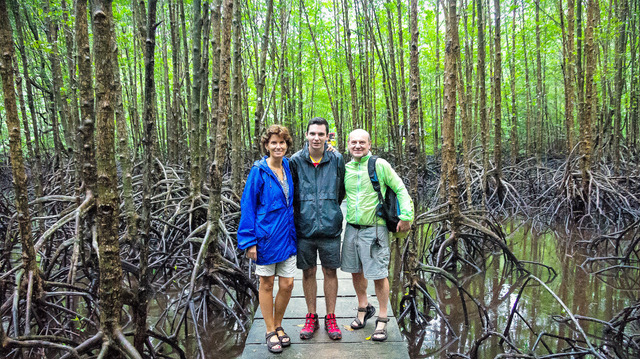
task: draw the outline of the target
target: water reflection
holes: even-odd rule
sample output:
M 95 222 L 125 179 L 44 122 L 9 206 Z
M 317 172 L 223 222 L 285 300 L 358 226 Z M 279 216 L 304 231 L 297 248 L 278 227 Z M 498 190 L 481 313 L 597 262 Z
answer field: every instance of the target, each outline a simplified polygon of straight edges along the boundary
M 484 271 L 478 273 L 460 273 L 455 275 L 467 291 L 479 301 L 489 317 L 489 328 L 503 334 L 522 350 L 540 355 L 554 353 L 571 348 L 571 344 L 556 337 L 568 337 L 579 342 L 584 339 L 557 299 L 537 281 L 528 281 L 523 292 L 524 278 L 506 264 L 502 255 L 498 254 L 487 257 Z M 588 259 L 584 243 L 576 236 L 563 236 L 551 231 L 543 231 L 529 224 L 518 226 L 514 222 L 504 226 L 515 230 L 507 238 L 508 245 L 519 260 L 541 263 L 554 269 L 557 275 L 545 267 L 527 264 L 527 269 L 547 285 L 577 318 L 588 317 L 609 320 L 622 309 L 640 298 L 640 289 L 633 285 L 625 286 L 619 283 L 637 283 L 638 278 L 628 281 L 617 280 L 617 287 L 612 287 L 580 266 Z M 451 353 L 468 353 L 484 331 L 477 307 L 470 299 L 465 297 L 465 301 L 469 322 L 467 326 L 459 290 L 449 281 L 437 279 L 429 282 L 431 295 L 438 303 L 455 332 L 450 331 L 439 316 L 432 319 L 425 331 L 418 331 L 408 323 L 401 326 L 410 344 L 410 354 L 412 358 L 448 358 Z M 477 354 L 479 358 L 492 358 L 508 349 L 499 336 L 494 335 L 480 345 Z M 604 325 L 586 320 L 579 320 L 580 326 L 589 336 L 590 342 L 597 342 L 603 335 Z M 396 313 L 399 309 L 399 301 L 405 291 L 398 276 L 393 276 L 392 295 Z M 394 246 L 394 267 L 400 264 L 398 252 L 403 246 L 399 245 Z M 506 332 L 509 316 L 517 302 L 516 313 Z
M 180 291 L 168 291 L 164 293 L 157 293 L 150 305 L 149 317 L 152 322 L 153 329 L 166 337 L 170 337 L 179 321 L 184 319 L 186 324 L 182 325 L 180 332 L 176 333 L 177 343 L 182 351 L 181 353 L 171 346 L 152 341 L 159 353 L 169 358 L 201 358 L 197 337 L 198 333 L 201 337 L 202 351 L 204 359 L 237 358 L 241 356 L 248 333 L 248 328 L 242 328 L 237 320 L 232 316 L 214 307 L 208 309 L 209 316 L 204 320 L 207 324 L 204 328 L 200 328 L 197 335 L 191 315 L 182 319 L 183 307 L 176 309 L 178 302 L 175 298 L 180 298 Z M 247 299 L 250 313 L 254 313 L 258 303 L 246 298 L 241 300 Z

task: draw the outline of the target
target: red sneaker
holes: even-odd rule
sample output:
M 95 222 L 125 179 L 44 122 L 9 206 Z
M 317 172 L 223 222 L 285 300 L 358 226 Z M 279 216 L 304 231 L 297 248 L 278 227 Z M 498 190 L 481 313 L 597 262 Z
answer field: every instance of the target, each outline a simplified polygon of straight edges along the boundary
M 338 340 L 342 338 L 342 335 L 336 321 L 335 314 L 332 313 L 325 316 L 325 329 L 327 332 L 330 339 L 334 340 Z
M 314 333 L 319 327 L 318 318 L 317 314 L 311 313 L 306 314 L 306 319 L 305 324 L 303 328 L 300 332 L 300 338 L 303 339 L 309 339 L 313 338 Z

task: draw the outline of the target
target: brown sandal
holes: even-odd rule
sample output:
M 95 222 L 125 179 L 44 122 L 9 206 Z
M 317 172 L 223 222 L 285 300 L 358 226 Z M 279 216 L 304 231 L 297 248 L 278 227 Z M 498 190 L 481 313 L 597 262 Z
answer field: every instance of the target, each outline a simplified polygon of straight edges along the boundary
M 381 342 L 386 340 L 387 338 L 387 324 L 389 320 L 389 318 L 382 318 L 378 317 L 376 321 L 376 329 L 370 338 L 374 341 L 379 341 Z M 377 329 L 378 322 L 385 323 L 385 324 L 383 329 Z
M 266 338 L 266 342 L 269 352 L 274 353 L 280 353 L 283 351 L 282 344 L 279 338 L 277 342 L 273 342 L 270 340 L 273 336 L 277 336 L 277 331 L 272 331 L 274 332 L 270 332 L 266 333 L 265 338 Z
M 275 327 L 276 334 L 277 332 L 281 332 L 285 333 L 282 335 L 278 335 L 278 337 L 281 343 L 282 348 L 290 346 L 291 342 L 291 339 L 286 333 L 282 327 L 278 327 L 276 329 Z
M 376 311 L 374 307 L 368 303 L 367 307 L 361 308 L 363 307 L 358 307 L 358 312 L 364 312 L 366 313 L 364 317 L 362 323 L 356 314 L 356 318 L 352 321 L 351 326 L 352 329 L 360 329 L 365 327 L 367 320 L 373 317 Z M 356 323 L 356 325 L 353 324 Z

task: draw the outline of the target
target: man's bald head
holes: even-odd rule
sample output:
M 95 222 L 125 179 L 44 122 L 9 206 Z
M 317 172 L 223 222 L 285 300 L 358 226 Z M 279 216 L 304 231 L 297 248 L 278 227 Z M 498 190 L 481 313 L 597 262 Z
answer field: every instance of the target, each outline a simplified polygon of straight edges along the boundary
M 355 160 L 359 161 L 360 159 L 368 154 L 371 146 L 370 136 L 368 132 L 363 129 L 357 129 L 352 131 L 349 135 L 348 140 L 348 150 Z
M 352 136 L 356 135 L 357 136 L 366 136 L 367 139 L 370 143 L 370 135 L 366 130 L 362 129 L 355 129 L 350 133 L 348 137 L 348 141 L 350 141 L 352 137 Z

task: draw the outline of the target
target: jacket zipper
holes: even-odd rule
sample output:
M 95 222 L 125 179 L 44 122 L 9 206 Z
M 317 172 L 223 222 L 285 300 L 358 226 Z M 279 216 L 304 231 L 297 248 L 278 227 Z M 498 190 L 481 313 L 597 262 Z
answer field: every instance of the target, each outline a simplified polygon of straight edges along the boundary
M 317 179 L 318 173 L 318 168 L 320 165 L 320 163 L 316 166 L 312 163 L 312 166 L 314 166 L 314 178 L 315 190 L 316 194 L 314 199 L 315 203 L 315 209 L 317 213 L 319 207 L 318 204 L 318 177 Z M 318 212 L 316 215 L 314 219 L 314 225 L 317 225 Z M 319 230 L 319 227 L 315 229 Z M 320 162 L 322 161 L 322 159 L 321 158 Z
M 289 205 L 286 194 L 284 193 L 284 189 L 281 184 L 279 179 L 277 177 L 271 168 L 267 165 L 267 167 L 269 170 L 268 174 L 273 178 L 275 178 L 276 182 L 277 183 L 279 188 L 280 188 L 285 200 L 285 203 L 286 207 L 289 207 Z M 284 170 L 284 164 L 283 166 L 283 177 L 284 177 L 286 173 Z M 288 183 L 288 179 L 287 177 L 287 181 Z
M 360 222 L 358 217 L 359 213 L 358 207 L 359 209 L 360 205 L 359 207 L 360 197 L 360 162 L 358 162 L 357 179 L 357 187 L 356 206 L 356 217 L 355 215 L 356 223 Z

